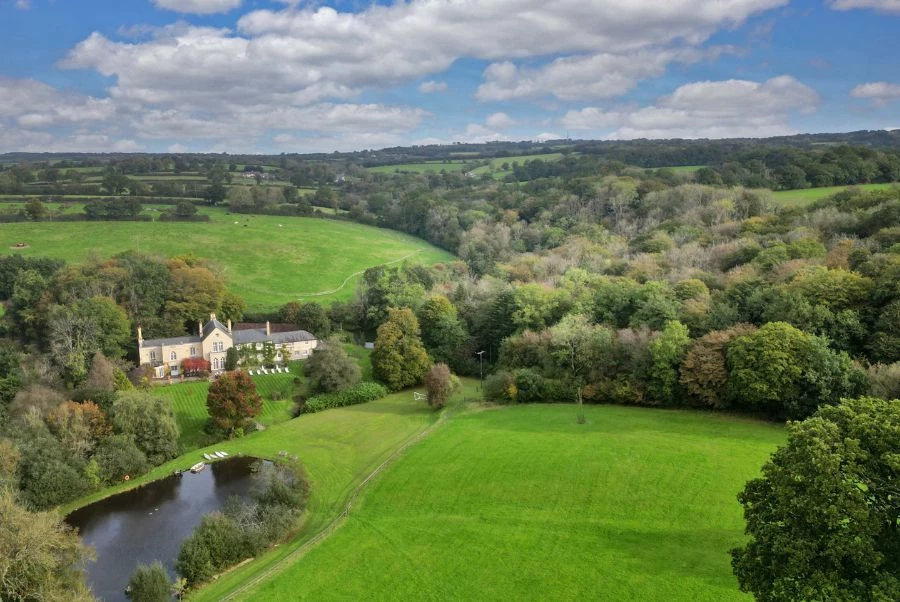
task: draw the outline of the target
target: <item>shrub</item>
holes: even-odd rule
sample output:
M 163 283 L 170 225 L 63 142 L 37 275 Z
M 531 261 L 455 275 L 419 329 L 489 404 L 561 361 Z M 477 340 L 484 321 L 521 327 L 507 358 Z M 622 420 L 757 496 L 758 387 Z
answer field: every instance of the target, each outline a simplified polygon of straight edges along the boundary
M 515 374 L 507 371 L 499 371 L 487 377 L 484 382 L 483 395 L 487 400 L 499 403 L 509 403 L 517 401 L 518 393 L 516 382 Z
M 93 458 L 99 466 L 101 471 L 101 476 L 106 483 L 111 484 L 121 482 L 126 475 L 133 477 L 141 475 L 147 472 L 150 466 L 145 454 L 140 450 L 131 438 L 125 435 L 114 435 L 103 440 L 99 445 Z
M 245 540 L 240 529 L 232 519 L 220 512 L 205 515 L 200 525 L 182 545 L 176 564 L 176 569 L 191 585 L 206 580 L 216 574 L 248 557 Z
M 900 399 L 900 362 L 890 364 L 874 364 L 868 370 L 868 375 L 870 386 L 870 394 L 881 399 L 889 400 Z
M 317 395 L 307 399 L 301 409 L 301 413 L 313 413 L 329 409 L 365 403 L 382 398 L 388 394 L 388 390 L 380 384 L 372 382 L 362 382 L 353 388 L 345 391 Z
M 126 591 L 127 597 L 133 602 L 169 602 L 171 598 L 171 586 L 167 572 L 160 562 L 155 562 L 149 566 L 140 563 L 129 581 Z
M 332 393 L 352 388 L 360 382 L 361 374 L 359 366 L 344 350 L 339 340 L 332 338 L 319 345 L 313 352 L 310 358 L 305 362 L 304 371 L 309 380 L 310 390 L 314 393 Z
M 454 382 L 454 378 L 446 364 L 442 363 L 438 363 L 433 366 L 426 375 L 425 380 L 427 392 L 427 400 L 430 407 L 436 409 L 443 407 L 455 390 L 454 383 L 458 387 L 458 379 Z

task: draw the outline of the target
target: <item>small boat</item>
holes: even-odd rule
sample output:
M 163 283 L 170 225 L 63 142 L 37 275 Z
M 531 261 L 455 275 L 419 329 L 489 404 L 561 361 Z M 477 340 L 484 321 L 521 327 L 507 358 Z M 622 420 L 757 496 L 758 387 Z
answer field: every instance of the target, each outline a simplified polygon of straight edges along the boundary
M 183 475 L 183 471 L 179 469 L 178 469 L 173 472 L 174 476 L 178 477 L 182 477 Z
M 221 457 L 228 457 L 229 454 L 227 452 L 223 451 L 219 453 L 223 454 L 222 455 Z
M 206 460 L 209 461 L 213 459 L 213 458 L 214 457 L 207 453 L 204 453 L 203 455 Z
M 193 473 L 197 473 L 201 471 L 205 468 L 205 463 L 203 462 L 199 462 L 191 467 L 190 470 Z
M 218 451 L 214 454 L 219 458 L 223 458 L 227 455 L 224 452 Z

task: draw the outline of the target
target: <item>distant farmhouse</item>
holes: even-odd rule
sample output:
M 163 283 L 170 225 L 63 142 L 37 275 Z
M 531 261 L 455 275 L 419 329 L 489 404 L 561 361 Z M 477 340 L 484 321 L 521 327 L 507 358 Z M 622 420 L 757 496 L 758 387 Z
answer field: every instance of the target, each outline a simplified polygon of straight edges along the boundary
M 214 374 L 225 371 L 227 349 L 234 347 L 238 349 L 242 362 L 248 357 L 260 362 L 268 348 L 273 352 L 273 363 L 280 364 L 288 361 L 307 358 L 318 343 L 315 336 L 304 330 L 296 330 L 285 332 L 274 332 L 268 321 L 263 328 L 250 327 L 232 330 L 232 323 L 223 324 L 217 320 L 215 314 L 211 314 L 207 324 L 198 323 L 198 335 L 158 339 L 143 340 L 141 327 L 137 332 L 140 363 L 152 366 L 154 370 L 154 377 L 178 376 L 188 364 L 195 366 L 201 362 Z

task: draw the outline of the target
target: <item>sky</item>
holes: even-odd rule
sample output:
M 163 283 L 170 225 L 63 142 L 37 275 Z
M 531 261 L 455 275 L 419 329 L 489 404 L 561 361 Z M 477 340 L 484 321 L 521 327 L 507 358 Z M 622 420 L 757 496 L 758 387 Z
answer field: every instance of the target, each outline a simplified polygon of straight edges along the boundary
M 798 133 L 900 128 L 900 0 L 330 0 L 0 0 L 0 151 L 304 153 L 375 149 L 388 146 L 505 140 L 762 137 Z

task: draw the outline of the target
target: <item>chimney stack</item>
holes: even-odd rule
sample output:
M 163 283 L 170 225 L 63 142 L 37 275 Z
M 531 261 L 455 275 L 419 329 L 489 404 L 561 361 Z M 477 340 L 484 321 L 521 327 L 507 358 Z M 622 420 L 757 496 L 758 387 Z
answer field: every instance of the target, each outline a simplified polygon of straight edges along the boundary
M 142 327 L 138 325 L 137 330 L 137 335 L 139 346 L 143 343 L 142 331 Z
M 211 312 L 210 315 L 210 320 L 216 320 L 216 314 L 213 312 Z
M 269 336 L 271 335 L 271 330 L 270 323 L 267 319 L 266 324 L 266 335 Z
M 199 336 L 202 337 L 203 335 L 203 325 L 201 321 L 198 321 L 198 328 Z
M 232 321 L 229 319 L 228 318 L 227 324 L 227 328 L 229 333 L 231 333 L 232 329 Z

